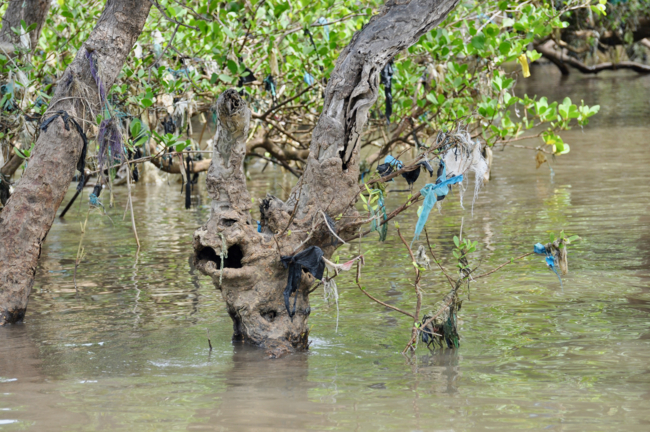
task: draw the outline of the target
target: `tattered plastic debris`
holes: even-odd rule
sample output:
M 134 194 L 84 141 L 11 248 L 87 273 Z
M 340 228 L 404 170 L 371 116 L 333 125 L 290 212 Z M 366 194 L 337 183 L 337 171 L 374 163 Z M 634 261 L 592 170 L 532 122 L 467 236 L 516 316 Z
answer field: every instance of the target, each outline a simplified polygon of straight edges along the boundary
M 100 184 L 96 184 L 93 189 L 93 191 L 89 196 L 89 202 L 92 207 L 100 207 L 104 208 L 99 198 L 100 195 L 102 190 L 102 186 Z
M 481 150 L 481 145 L 478 140 L 473 141 L 467 131 L 460 128 L 455 132 L 448 134 L 442 133 L 438 135 L 437 144 L 441 146 L 442 157 L 446 167 L 448 176 L 454 176 L 463 175 L 467 178 L 467 171 L 474 172 L 475 180 L 474 194 L 472 202 L 472 210 L 480 189 L 483 185 L 486 174 L 489 168 L 487 162 L 483 156 Z M 461 185 L 460 190 L 461 208 L 463 204 L 463 193 L 465 189 Z
M 540 255 L 545 255 L 545 262 L 550 270 L 556 274 L 563 288 L 563 284 L 560 275 L 557 270 L 558 266 L 562 275 L 566 275 L 568 272 L 568 260 L 566 247 L 560 239 L 546 245 L 540 243 L 534 244 L 534 253 Z
M 46 132 L 49 126 L 55 118 L 60 116 L 63 120 L 65 129 L 69 131 L 70 129 L 69 123 L 72 123 L 82 140 L 83 144 L 80 156 L 77 165 L 77 169 L 80 173 L 80 180 L 77 186 L 77 191 L 80 191 L 83 187 L 85 183 L 85 162 L 88 145 L 88 139 L 82 128 L 73 117 L 69 115 L 66 111 L 60 110 L 50 117 L 42 122 L 40 129 Z
M 387 176 L 403 168 L 404 164 L 399 160 L 390 155 L 387 155 L 384 160 L 384 164 L 378 165 L 377 170 L 381 177 Z M 433 173 L 433 169 L 427 160 L 423 160 L 417 164 L 416 169 L 402 173 L 402 177 L 406 180 L 409 186 L 411 186 L 416 182 L 419 177 L 421 167 L 427 170 L 432 177 Z
M 428 219 L 431 210 L 437 201 L 443 200 L 450 190 L 449 186 L 463 181 L 463 175 L 458 175 L 447 179 L 447 176 L 445 162 L 441 160 L 440 165 L 443 169 L 439 169 L 439 176 L 435 184 L 428 184 L 423 187 L 420 192 L 424 199 L 421 212 L 416 225 L 413 241 L 418 239 Z
M 452 290 L 442 301 L 437 304 L 437 312 L 429 312 L 425 315 L 420 323 L 419 329 L 421 341 L 426 344 L 428 348 L 435 348 L 436 344 L 442 349 L 444 341 L 448 348 L 457 348 L 460 346 L 458 330 L 458 323 L 457 314 L 461 309 L 462 305 L 462 301 L 458 299 L 456 291 Z
M 265 91 L 266 91 L 270 93 L 272 97 L 272 108 L 273 106 L 274 108 L 277 103 L 277 99 L 276 86 L 275 81 L 273 75 L 269 75 L 263 80 Z
M 423 245 L 420 245 L 415 255 L 415 260 L 417 265 L 426 269 L 430 269 L 431 267 L 430 258 L 427 256 L 426 251 Z
M 315 83 L 315 79 L 309 72 L 305 72 L 303 78 L 305 83 L 309 86 L 313 85 Z
M 323 27 L 324 32 L 326 40 L 329 41 L 329 35 L 330 33 L 327 19 L 323 17 L 320 17 L 318 21 L 318 23 L 322 25 Z
M 293 309 L 290 306 L 290 296 L 299 289 L 303 268 L 317 279 L 322 280 L 325 267 L 325 262 L 322 260 L 323 256 L 323 252 L 318 246 L 312 246 L 292 256 L 281 256 L 281 261 L 285 268 L 289 268 L 288 277 L 288 283 L 283 293 L 285 302 L 285 306 L 291 320 L 295 314 L 297 298 L 297 293 L 294 299 Z

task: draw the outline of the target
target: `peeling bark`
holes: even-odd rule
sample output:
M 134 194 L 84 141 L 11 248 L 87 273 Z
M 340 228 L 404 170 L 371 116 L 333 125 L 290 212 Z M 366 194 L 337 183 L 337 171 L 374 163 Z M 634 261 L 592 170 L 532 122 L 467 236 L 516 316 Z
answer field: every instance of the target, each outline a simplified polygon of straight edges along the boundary
M 42 245 L 71 181 L 82 150 L 82 140 L 73 126 L 67 131 L 60 116 L 52 122 L 47 130 L 41 132 L 26 170 L 0 216 L 0 325 L 23 320 Z M 96 65 L 104 87 L 108 91 L 119 73 L 129 53 L 142 30 L 151 6 L 150 2 L 136 2 L 125 0 L 108 0 L 105 9 L 88 39 L 79 50 L 75 59 L 66 70 L 58 84 L 45 118 L 62 109 L 75 118 L 94 118 L 100 107 L 98 87 L 91 73 L 87 53 L 91 53 Z
M 286 203 L 270 195 L 260 204 L 262 232 L 258 233 L 249 211 L 252 206 L 245 182 L 242 163 L 246 148 L 245 140 L 250 112 L 233 89 L 225 93 L 217 101 L 218 123 L 214 154 L 207 178 L 208 191 L 213 200 L 210 220 L 194 235 L 195 263 L 200 271 L 212 277 L 216 287 L 220 289 L 234 323 L 234 338 L 269 348 L 271 355 L 277 356 L 294 349 L 305 349 L 308 344 L 309 288 L 314 282 L 313 276 L 304 272 L 297 294 L 296 315 L 291 320 L 284 304 L 283 291 L 287 283 L 288 272 L 280 263 L 280 255 L 292 255 L 309 246 L 319 246 L 328 259 L 336 249 L 320 211 L 332 217 L 343 215 L 346 221 L 354 221 L 359 216 L 355 209 L 358 192 L 358 185 L 360 136 L 367 122 L 369 110 L 376 101 L 379 90 L 379 74 L 387 62 L 441 22 L 456 5 L 459 0 L 412 0 L 407 2 L 388 1 L 383 10 L 355 35 L 338 60 L 327 85 L 323 110 L 313 134 L 305 172 Z M 344 238 L 355 233 L 354 223 L 339 229 L 339 235 Z M 221 252 L 228 251 L 228 257 L 221 269 Z

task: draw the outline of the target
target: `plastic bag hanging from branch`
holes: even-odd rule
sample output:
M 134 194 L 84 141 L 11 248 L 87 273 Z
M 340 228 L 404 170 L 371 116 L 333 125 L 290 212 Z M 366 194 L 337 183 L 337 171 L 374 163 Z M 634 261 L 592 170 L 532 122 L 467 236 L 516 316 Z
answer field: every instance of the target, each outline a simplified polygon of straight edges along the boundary
M 536 254 L 545 256 L 545 262 L 550 270 L 556 274 L 562 286 L 563 286 L 560 274 L 564 275 L 568 274 L 568 255 L 566 245 L 581 238 L 577 236 L 565 237 L 563 231 L 559 238 L 552 241 L 546 244 L 539 243 L 535 244 L 533 249 Z M 557 268 L 561 269 L 559 274 Z
M 387 155 L 384 160 L 384 164 L 378 165 L 377 170 L 381 177 L 389 176 L 393 172 L 403 168 L 404 164 L 399 160 L 390 155 Z M 402 177 L 406 180 L 409 186 L 411 186 L 416 182 L 419 177 L 421 168 L 425 169 L 429 172 L 431 177 L 433 174 L 433 169 L 427 160 L 423 160 L 417 164 L 416 169 L 402 173 Z
M 421 340 L 431 349 L 432 344 L 435 349 L 436 344 L 442 349 L 444 341 L 448 348 L 457 348 L 460 346 L 458 328 L 458 320 L 457 315 L 462 306 L 462 302 L 458 297 L 457 292 L 454 288 L 442 301 L 437 304 L 437 313 L 432 311 L 427 313 L 419 324 L 419 331 Z
M 276 106 L 277 105 L 277 101 L 276 86 L 275 81 L 273 75 L 269 75 L 263 80 L 265 91 L 266 91 L 270 93 L 272 98 L 272 108 Z
M 54 115 L 43 121 L 40 127 L 42 131 L 46 132 L 49 126 L 55 118 L 60 116 L 63 120 L 65 129 L 69 132 L 70 128 L 69 123 L 72 123 L 82 140 L 83 144 L 80 156 L 77 165 L 77 169 L 81 174 L 79 182 L 77 186 L 77 191 L 81 191 L 85 183 L 85 163 L 88 145 L 88 139 L 82 128 L 75 119 L 70 116 L 66 111 L 57 111 Z
M 281 261 L 285 268 L 289 268 L 287 285 L 283 293 L 287 312 L 291 320 L 295 314 L 297 295 L 294 299 L 293 310 L 290 306 L 290 296 L 299 289 L 303 268 L 317 279 L 322 280 L 325 266 L 325 262 L 322 260 L 323 252 L 318 246 L 312 246 L 292 256 L 281 256 Z
M 439 176 L 435 184 L 428 184 L 423 187 L 420 192 L 424 199 L 419 217 L 416 226 L 413 241 L 418 239 L 428 219 L 430 212 L 437 201 L 443 200 L 450 190 L 450 186 L 463 181 L 463 176 L 461 175 L 455 176 L 448 179 L 446 169 L 445 163 L 442 159 L 440 162 Z
M 114 118 L 102 120 L 100 124 L 97 138 L 99 146 L 98 161 L 100 169 L 106 164 L 110 166 L 114 163 L 122 161 L 123 152 L 122 135 L 118 125 Z
M 456 132 L 448 134 L 444 133 L 439 134 L 437 141 L 438 143 L 443 142 L 441 149 L 442 157 L 449 176 L 465 175 L 469 171 L 474 173 L 475 181 L 474 194 L 472 202 L 472 210 L 477 197 L 484 182 L 485 176 L 489 168 L 487 162 L 482 154 L 479 141 L 473 141 L 467 131 L 459 127 Z M 461 187 L 460 192 L 462 205 L 463 193 L 464 189 Z

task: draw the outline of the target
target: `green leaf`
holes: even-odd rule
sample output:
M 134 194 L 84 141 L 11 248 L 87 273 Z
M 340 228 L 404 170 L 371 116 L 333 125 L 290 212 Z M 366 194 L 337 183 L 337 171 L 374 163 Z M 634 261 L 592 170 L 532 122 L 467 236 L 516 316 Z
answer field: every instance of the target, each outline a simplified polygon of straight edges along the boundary
M 460 247 L 460 241 L 458 237 L 459 236 L 454 236 L 453 239 L 453 241 L 456 247 Z
M 484 34 L 483 33 L 479 33 L 471 39 L 471 45 L 478 50 L 484 50 L 485 46 L 485 41 L 486 39 Z
M 508 41 L 503 41 L 499 46 L 499 52 L 503 55 L 505 56 L 508 55 L 511 49 L 512 44 Z

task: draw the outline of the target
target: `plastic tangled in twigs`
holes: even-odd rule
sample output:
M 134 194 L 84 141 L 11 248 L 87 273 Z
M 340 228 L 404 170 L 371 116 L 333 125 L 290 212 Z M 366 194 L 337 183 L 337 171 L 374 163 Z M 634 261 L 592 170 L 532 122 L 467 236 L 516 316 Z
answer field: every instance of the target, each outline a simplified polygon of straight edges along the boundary
M 323 27 L 324 32 L 326 40 L 329 41 L 329 37 L 330 33 L 327 19 L 323 17 L 320 17 L 318 21 L 318 23 L 322 25 Z
M 328 270 L 328 277 L 322 278 L 325 300 L 333 299 L 335 301 L 337 310 L 336 331 L 338 331 L 339 313 L 339 308 L 338 301 L 339 297 L 337 285 L 335 279 L 338 275 L 340 271 L 349 271 L 354 263 L 360 260 L 362 266 L 364 263 L 363 254 L 353 259 L 342 264 L 337 264 L 328 260 L 324 256 L 322 259 Z M 330 276 L 330 272 L 334 273 L 334 275 Z
M 98 160 L 100 168 L 107 162 L 107 155 L 108 157 L 108 164 L 121 161 L 123 154 L 123 137 L 115 118 L 102 120 L 99 127 L 97 140 L 99 145 Z
M 94 187 L 93 191 L 89 196 L 89 202 L 91 207 L 100 207 L 104 208 L 103 205 L 99 199 L 99 195 L 100 195 L 102 190 L 102 186 L 100 184 L 96 184 Z
M 442 168 L 439 172 L 439 176 L 435 184 L 428 184 L 423 187 L 420 192 L 424 199 L 421 212 L 416 225 L 414 237 L 412 242 L 418 239 L 428 219 L 431 210 L 437 201 L 443 200 L 450 190 L 449 186 L 463 181 L 463 176 L 460 175 L 447 179 L 446 169 L 444 161 L 441 160 L 440 165 Z
M 271 93 L 272 99 L 272 107 L 274 107 L 277 103 L 276 85 L 275 82 L 273 75 L 268 75 L 264 80 L 264 85 L 265 91 Z
M 559 266 L 563 274 L 568 273 L 568 269 L 566 253 L 566 246 L 558 244 L 552 243 L 545 245 L 538 243 L 534 245 L 534 254 L 545 255 L 545 262 L 550 270 L 554 272 L 558 278 L 562 288 L 563 286 L 561 277 L 557 270 Z
M 325 262 L 322 260 L 323 252 L 318 246 L 312 246 L 292 256 L 281 256 L 281 261 L 285 268 L 289 268 L 288 277 L 288 283 L 283 293 L 287 312 L 292 321 L 296 311 L 297 293 L 294 299 L 293 310 L 290 306 L 290 296 L 299 289 L 303 268 L 317 279 L 322 281 L 325 266 Z
M 313 85 L 315 83 L 315 79 L 309 72 L 305 72 L 304 75 L 304 82 L 309 86 Z
M 40 129 L 46 132 L 49 126 L 55 118 L 60 116 L 63 120 L 65 129 L 69 131 L 69 122 L 71 122 L 80 136 L 83 142 L 83 146 L 77 165 L 77 170 L 81 173 L 80 180 L 77 186 L 77 191 L 81 191 L 85 183 L 85 162 L 88 145 L 88 139 L 82 128 L 73 117 L 72 117 L 65 111 L 61 110 L 42 122 Z
M 388 124 L 390 124 L 390 118 L 392 114 L 392 79 L 394 72 L 393 60 L 391 59 L 386 65 L 383 69 L 380 74 L 380 82 L 384 87 L 384 92 L 386 101 L 385 114 Z
M 415 255 L 415 260 L 418 266 L 420 266 L 426 269 L 430 269 L 431 268 L 431 264 L 430 259 L 427 255 L 425 249 L 423 245 L 420 245 Z
M 371 214 L 372 219 L 371 224 L 371 232 L 376 231 L 379 233 L 379 240 L 383 242 L 386 240 L 388 227 L 387 222 L 387 215 L 385 205 L 383 192 L 379 189 L 373 189 L 370 194 L 371 196 L 376 195 L 378 196 L 377 202 L 377 206 L 375 209 L 368 201 L 368 209 Z M 381 217 L 383 222 L 383 223 L 378 222 Z
M 442 157 L 449 176 L 467 175 L 468 170 L 474 173 L 475 180 L 474 195 L 472 203 L 472 209 L 489 168 L 485 159 L 482 155 L 480 141 L 472 140 L 469 133 L 460 126 L 455 133 L 439 133 L 436 143 L 444 153 Z M 459 187 L 461 208 L 463 205 L 463 197 L 464 187 Z
M 431 349 L 431 346 L 435 347 L 436 343 L 442 348 L 444 341 L 448 348 L 457 348 L 460 346 L 458 330 L 458 322 L 457 315 L 462 306 L 462 300 L 459 300 L 456 291 L 452 290 L 443 300 L 437 304 L 438 308 L 436 314 L 432 311 L 427 313 L 419 324 L 418 328 L 421 340 Z
M 247 67 L 245 67 L 244 72 L 244 74 L 240 75 L 239 79 L 238 80 L 237 87 L 242 88 L 240 91 L 240 95 L 243 95 L 244 89 L 243 91 L 243 87 L 247 84 L 252 83 L 256 81 L 256 78 L 251 70 Z M 242 63 L 242 59 L 240 57 L 240 64 Z
M 97 85 L 100 101 L 103 104 L 106 100 L 106 93 L 105 88 L 97 69 L 96 61 L 93 57 L 92 51 L 86 50 L 86 58 L 88 59 L 90 72 Z
M 387 155 L 383 164 L 377 166 L 377 171 L 382 178 L 391 174 L 395 171 L 403 168 L 404 164 L 399 160 L 390 155 Z M 416 169 L 402 173 L 402 177 L 406 180 L 409 186 L 412 186 L 417 180 L 419 178 L 421 167 L 425 168 L 429 172 L 431 177 L 433 174 L 433 169 L 427 160 L 423 160 L 417 164 Z

